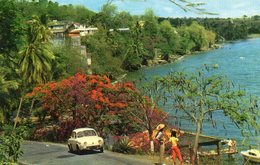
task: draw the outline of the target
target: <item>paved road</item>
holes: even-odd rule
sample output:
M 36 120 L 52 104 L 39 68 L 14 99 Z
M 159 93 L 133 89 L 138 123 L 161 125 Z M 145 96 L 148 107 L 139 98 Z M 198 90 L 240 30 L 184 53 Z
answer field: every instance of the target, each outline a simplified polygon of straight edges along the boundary
M 20 159 L 20 163 L 28 165 L 150 165 L 155 164 L 150 160 L 145 160 L 132 156 L 106 151 L 104 153 L 94 152 L 87 152 L 83 154 L 79 155 L 73 153 L 69 153 L 66 145 L 61 144 L 45 143 L 27 141 L 23 143 L 22 148 L 24 152 L 23 156 Z

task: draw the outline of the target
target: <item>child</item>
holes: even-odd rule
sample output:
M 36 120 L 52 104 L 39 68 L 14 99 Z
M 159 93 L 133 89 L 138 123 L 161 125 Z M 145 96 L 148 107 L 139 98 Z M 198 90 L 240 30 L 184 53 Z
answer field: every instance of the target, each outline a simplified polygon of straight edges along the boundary
M 177 137 L 177 132 L 175 130 L 171 130 L 171 136 L 169 140 L 169 142 L 173 143 L 172 144 L 172 148 L 171 146 L 172 152 L 172 157 L 174 164 L 175 165 L 176 165 L 176 154 L 178 158 L 181 163 L 181 165 L 183 164 L 183 161 L 182 156 L 180 152 L 180 149 L 178 147 L 178 141 L 179 141 Z

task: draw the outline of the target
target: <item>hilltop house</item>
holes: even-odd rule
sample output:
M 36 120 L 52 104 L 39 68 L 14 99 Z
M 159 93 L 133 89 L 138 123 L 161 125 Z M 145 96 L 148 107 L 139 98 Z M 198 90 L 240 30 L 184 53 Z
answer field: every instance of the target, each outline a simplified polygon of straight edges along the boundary
M 55 20 L 49 24 L 49 28 L 53 34 L 54 35 L 53 39 L 53 43 L 56 44 L 65 44 L 65 38 L 67 42 L 67 43 L 72 46 L 79 50 L 79 53 L 83 55 L 86 59 L 88 67 L 88 73 L 91 74 L 92 74 L 92 72 L 90 68 L 91 62 L 91 54 L 87 52 L 87 50 L 86 46 L 82 45 L 81 44 L 81 37 L 91 35 L 98 31 L 98 28 L 96 27 L 90 27 L 92 26 L 87 27 L 78 23 L 61 23 Z M 109 33 L 110 31 L 111 33 L 115 31 L 121 32 L 130 31 L 130 29 L 128 28 L 120 28 L 116 29 L 109 29 Z
M 54 38 L 63 39 L 65 36 L 65 32 L 68 27 L 68 24 L 67 24 L 63 22 L 59 22 L 55 20 L 51 22 L 48 26 L 51 32 L 53 33 L 54 37 Z
M 87 27 L 83 25 L 81 25 L 78 23 L 74 23 L 72 24 L 67 28 L 66 33 L 67 31 L 67 36 L 71 37 L 76 36 L 80 36 L 80 37 L 89 35 L 94 34 L 97 30 L 98 32 L 98 28 L 94 27 Z
M 87 27 L 84 25 L 79 24 L 81 23 L 70 23 L 58 22 L 56 19 L 49 24 L 49 28 L 53 34 L 54 36 L 54 40 L 64 40 L 66 36 L 70 38 L 76 42 L 77 40 L 77 44 L 75 45 L 79 45 L 80 43 L 80 37 L 91 35 L 98 31 L 98 29 L 97 27 L 93 27 L 91 26 Z M 113 32 L 116 31 L 121 32 L 130 31 L 130 29 L 128 28 L 119 28 L 117 29 L 109 29 L 109 32 Z

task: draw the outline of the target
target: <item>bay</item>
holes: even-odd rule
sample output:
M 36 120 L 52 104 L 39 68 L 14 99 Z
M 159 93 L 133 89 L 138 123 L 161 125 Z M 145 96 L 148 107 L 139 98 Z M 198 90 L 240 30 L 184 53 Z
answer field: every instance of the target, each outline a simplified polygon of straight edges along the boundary
M 210 66 L 218 66 L 215 72 L 218 74 L 224 75 L 235 84 L 239 85 L 243 88 L 250 94 L 256 95 L 260 99 L 260 38 L 253 39 L 242 40 L 230 43 L 227 43 L 222 47 L 218 49 L 214 50 L 193 55 L 186 56 L 176 62 L 152 67 L 144 68 L 136 72 L 132 73 L 128 75 L 128 79 L 136 80 L 142 77 L 150 78 L 156 76 L 162 76 L 166 75 L 169 71 L 185 71 L 192 72 L 206 64 Z M 235 138 L 240 144 L 243 139 L 239 129 L 226 117 L 221 113 L 215 113 L 214 118 L 218 124 L 217 128 L 212 128 L 209 123 L 204 123 L 203 133 L 208 135 L 215 136 L 223 138 Z M 192 123 L 186 122 L 180 128 L 189 131 L 193 131 L 194 129 Z

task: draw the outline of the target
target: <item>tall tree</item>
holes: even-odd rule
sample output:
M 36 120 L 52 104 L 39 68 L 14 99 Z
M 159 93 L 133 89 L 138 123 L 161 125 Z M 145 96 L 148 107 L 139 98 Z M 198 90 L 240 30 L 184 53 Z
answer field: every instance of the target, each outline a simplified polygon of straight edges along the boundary
M 170 72 L 167 76 L 157 79 L 154 85 L 161 96 L 162 102 L 167 102 L 167 106 L 171 106 L 177 117 L 184 117 L 195 124 L 196 134 L 193 146 L 193 154 L 192 161 L 194 165 L 198 148 L 199 136 L 202 132 L 203 128 L 203 123 L 206 121 L 211 121 L 213 128 L 216 124 L 214 117 L 214 113 L 219 111 L 223 113 L 223 116 L 226 116 L 241 129 L 242 133 L 251 128 L 259 132 L 259 119 L 260 115 L 256 99 L 254 97 L 246 95 L 246 92 L 239 88 L 234 86 L 234 85 L 222 76 L 218 75 L 211 75 L 209 68 L 207 67 L 198 71 L 194 74 L 189 74 L 182 72 Z
M 159 42 L 161 43 L 160 46 L 162 50 L 163 56 L 163 57 L 165 60 L 169 60 L 169 55 L 175 53 L 176 53 L 179 48 L 180 44 L 180 37 L 176 29 L 172 26 L 168 20 L 165 20 L 160 23 L 160 32 L 163 38 L 164 41 L 165 39 L 165 42 Z
M 146 58 L 154 60 L 153 59 L 155 56 L 155 49 L 158 43 L 159 39 L 158 35 L 159 33 L 159 26 L 158 21 L 156 16 L 155 16 L 153 11 L 149 9 L 148 11 L 147 9 L 143 17 L 141 18 L 144 23 L 143 28 L 143 38 L 142 43 L 143 43 L 145 48 L 148 52 L 149 57 Z
M 32 20 L 28 21 L 29 26 L 28 27 L 27 38 L 27 42 L 25 46 L 21 49 L 19 53 L 21 57 L 19 62 L 20 70 L 21 75 L 24 83 L 23 86 L 24 87 L 31 85 L 42 83 L 44 83 L 51 79 L 52 75 L 51 68 L 51 62 L 54 58 L 54 55 L 50 47 L 50 42 L 51 34 L 47 27 L 41 23 L 39 18 L 35 15 Z M 19 105 L 17 113 L 15 120 L 14 127 L 15 129 L 17 122 L 17 120 L 19 116 L 23 100 L 23 96 L 25 93 L 24 89 L 22 89 L 22 96 L 21 96 Z M 32 104 L 33 106 L 33 101 Z
M 144 47 L 144 45 L 142 42 L 142 28 L 139 22 L 137 21 L 134 27 L 130 30 L 131 36 L 128 38 L 125 39 L 128 40 L 127 47 L 127 49 L 124 55 L 123 62 L 123 68 L 127 70 L 136 70 L 142 66 L 140 65 L 144 63 L 143 58 L 144 60 L 146 56 L 147 58 L 147 52 Z
M 114 29 L 115 27 L 114 22 L 114 18 L 117 12 L 117 8 L 116 6 L 109 3 L 108 3 L 104 5 L 103 4 L 101 11 L 93 17 L 93 21 L 95 25 L 101 24 L 102 27 L 106 29 Z
M 34 17 L 32 20 L 28 21 L 29 26 L 28 29 L 28 33 L 27 44 L 20 50 L 19 54 L 21 55 L 20 64 L 20 71 L 24 80 L 25 80 L 29 83 L 43 83 L 48 81 L 51 77 L 51 62 L 54 58 L 54 56 L 49 43 L 51 36 L 51 34 L 47 27 L 41 23 L 38 17 Z

